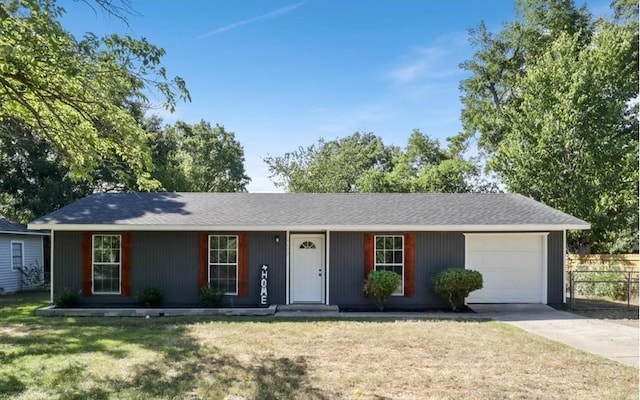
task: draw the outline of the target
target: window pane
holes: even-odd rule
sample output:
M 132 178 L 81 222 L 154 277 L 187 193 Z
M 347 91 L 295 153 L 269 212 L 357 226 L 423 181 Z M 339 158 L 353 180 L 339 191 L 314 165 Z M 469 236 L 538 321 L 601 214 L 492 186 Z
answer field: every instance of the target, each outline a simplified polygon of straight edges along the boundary
M 227 237 L 225 236 L 221 236 L 219 237 L 219 241 L 218 248 L 221 249 L 226 249 L 227 245 Z
M 385 251 L 385 254 L 384 261 L 386 264 L 390 264 L 394 262 L 394 257 L 393 259 L 394 253 L 393 251 Z
M 216 236 L 211 236 L 210 239 L 210 248 L 213 249 L 217 249 L 218 247 L 218 237 Z
M 385 249 L 393 249 L 394 247 L 394 237 L 385 237 Z
M 402 249 L 402 238 L 401 236 L 398 236 L 394 237 L 394 249 L 399 250 L 397 249 Z
M 379 250 L 384 249 L 384 238 L 382 237 L 376 237 L 376 249 Z
M 401 264 L 403 261 L 402 251 L 395 251 L 394 254 L 394 263 L 396 263 Z
M 237 259 L 237 257 L 236 250 L 232 250 L 228 252 L 228 261 L 226 262 L 232 263 L 236 263 Z
M 384 251 L 376 251 L 376 262 L 377 264 L 382 263 L 384 263 Z
M 236 250 L 237 248 L 237 238 L 234 236 L 228 238 L 228 244 L 227 248 L 230 250 Z

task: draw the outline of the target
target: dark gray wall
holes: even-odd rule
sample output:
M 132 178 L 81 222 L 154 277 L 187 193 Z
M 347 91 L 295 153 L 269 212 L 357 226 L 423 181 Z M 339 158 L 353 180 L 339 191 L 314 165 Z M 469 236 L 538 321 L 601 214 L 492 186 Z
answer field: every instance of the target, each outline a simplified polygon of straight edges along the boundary
M 547 279 L 547 304 L 555 306 L 564 306 L 563 295 L 565 289 L 563 284 L 564 268 L 563 262 L 565 256 L 563 239 L 564 241 L 563 231 L 554 231 L 549 233 L 547 247 L 548 266 Z
M 132 232 L 131 271 L 132 297 L 96 294 L 81 298 L 82 304 L 134 304 L 136 292 L 149 285 L 159 286 L 163 293 L 163 303 L 167 305 L 198 305 L 198 232 Z M 251 232 L 249 236 L 249 293 L 248 297 L 229 296 L 223 301 L 235 305 L 257 305 L 259 295 L 259 268 L 262 263 L 270 264 L 269 295 L 269 303 L 285 303 L 286 260 L 284 232 Z M 54 293 L 58 293 L 65 287 L 74 290 L 80 290 L 82 286 L 82 232 L 56 232 L 54 242 Z M 280 243 L 276 244 L 273 239 L 277 234 L 281 237 Z
M 413 297 L 393 296 L 388 303 L 389 307 L 421 308 L 445 306 L 444 301 L 435 295 L 429 287 L 431 277 L 443 270 L 450 267 L 464 267 L 464 235 L 460 232 L 415 232 L 415 291 Z M 373 302 L 370 298 L 364 297 L 362 293 L 364 274 L 364 233 L 354 232 L 332 232 L 330 236 L 330 303 L 345 307 L 359 308 L 372 306 Z
M 198 232 L 132 232 L 132 296 L 96 295 L 80 298 L 83 304 L 135 304 L 135 293 L 146 286 L 155 285 L 162 289 L 165 305 L 196 305 L 198 301 Z M 412 298 L 395 296 L 390 299 L 389 307 L 421 308 L 445 306 L 444 302 L 431 291 L 429 284 L 432 276 L 449 267 L 464 266 L 464 254 L 465 240 L 462 232 L 415 232 L 415 292 Z M 372 300 L 362 295 L 364 272 L 364 232 L 331 232 L 330 237 L 330 282 L 329 289 L 330 303 L 346 307 L 360 308 L 373 306 Z M 249 232 L 249 293 L 248 297 L 229 296 L 224 301 L 230 305 L 257 305 L 259 301 L 260 279 L 260 264 L 269 264 L 269 304 L 284 304 L 286 300 L 286 234 L 282 232 Z M 55 232 L 54 245 L 54 293 L 59 293 L 64 287 L 78 291 L 82 286 L 82 232 Z M 563 297 L 563 231 L 549 233 L 548 240 L 548 304 L 561 305 Z M 275 235 L 280 237 L 279 243 L 275 243 Z
M 249 267 L 249 296 L 245 298 L 233 298 L 240 304 L 248 304 L 255 305 L 259 304 L 260 282 L 260 266 L 263 264 L 269 264 L 268 295 L 269 304 L 286 304 L 286 232 L 249 232 L 249 257 L 248 261 Z M 275 236 L 279 236 L 279 243 L 275 243 Z

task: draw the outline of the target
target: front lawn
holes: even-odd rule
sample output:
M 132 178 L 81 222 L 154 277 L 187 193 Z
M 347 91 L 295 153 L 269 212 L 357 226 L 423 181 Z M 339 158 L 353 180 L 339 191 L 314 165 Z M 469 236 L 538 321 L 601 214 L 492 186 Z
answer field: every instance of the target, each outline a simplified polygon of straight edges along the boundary
M 186 399 L 286 399 L 290 398 L 311 399 L 353 398 L 358 399 L 464 398 L 483 399 L 515 398 L 566 399 L 616 399 L 637 398 L 638 370 L 555 343 L 503 324 L 490 322 L 422 321 L 317 321 L 225 318 L 49 318 L 32 316 L 33 310 L 46 302 L 44 294 L 4 296 L 0 300 L 0 397 L 23 399 L 57 398 L 64 399 L 112 398 L 123 399 L 167 398 Z

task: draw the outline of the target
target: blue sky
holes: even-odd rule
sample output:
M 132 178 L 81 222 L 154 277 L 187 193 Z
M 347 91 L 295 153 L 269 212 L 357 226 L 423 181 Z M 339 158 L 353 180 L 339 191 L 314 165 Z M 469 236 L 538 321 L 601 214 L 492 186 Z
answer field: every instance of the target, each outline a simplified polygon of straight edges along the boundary
M 167 50 L 163 62 L 170 74 L 185 78 L 193 102 L 180 104 L 173 115 L 159 108 L 156 112 L 169 123 L 178 119 L 193 123 L 203 119 L 234 132 L 245 149 L 245 167 L 252 181 L 248 188 L 252 192 L 275 191 L 263 158 L 269 155 L 279 155 L 313 143 L 320 138 L 333 139 L 359 131 L 376 133 L 388 144 L 404 145 L 412 129 L 418 129 L 443 143 L 461 130 L 459 81 L 466 75 L 457 65 L 473 56 L 473 49 L 468 43 L 467 31 L 483 20 L 491 30 L 498 31 L 505 21 L 514 20 L 514 2 L 505 0 L 472 1 L 468 0 L 351 0 L 315 0 L 299 1 L 255 0 L 179 1 L 139 0 L 132 3 L 135 13 L 128 17 L 128 26 L 118 19 L 94 11 L 82 2 L 63 0 L 59 2 L 67 11 L 62 24 L 76 36 L 88 31 L 98 34 L 117 33 L 143 37 Z M 598 15 L 607 12 L 609 1 L 594 0 L 589 2 L 591 12 Z

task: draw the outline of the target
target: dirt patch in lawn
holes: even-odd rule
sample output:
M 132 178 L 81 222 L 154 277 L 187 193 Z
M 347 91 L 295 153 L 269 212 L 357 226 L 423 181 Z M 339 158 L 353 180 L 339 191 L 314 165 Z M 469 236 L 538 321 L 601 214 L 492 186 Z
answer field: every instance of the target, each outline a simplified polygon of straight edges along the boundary
M 626 302 L 616 301 L 609 299 L 596 299 L 576 298 L 574 301 L 574 306 L 570 311 L 577 314 L 592 318 L 606 320 L 623 325 L 634 327 L 640 327 L 639 312 L 639 308 L 637 304 L 628 306 Z

